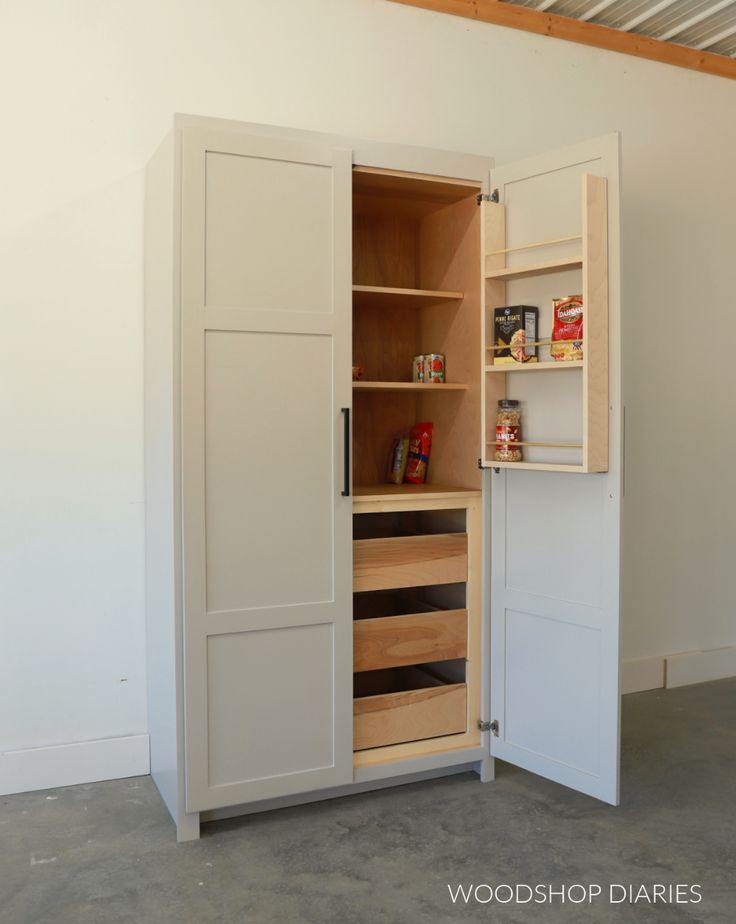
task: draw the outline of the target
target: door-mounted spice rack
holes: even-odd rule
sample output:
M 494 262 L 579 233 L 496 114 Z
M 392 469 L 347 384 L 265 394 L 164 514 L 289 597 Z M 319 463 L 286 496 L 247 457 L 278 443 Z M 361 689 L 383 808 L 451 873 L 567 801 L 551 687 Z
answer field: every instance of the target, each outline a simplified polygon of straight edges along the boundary
M 484 347 L 483 404 L 485 408 L 482 467 L 588 473 L 608 471 L 608 307 L 607 180 L 585 173 L 581 179 L 581 233 L 506 248 L 505 205 L 483 201 L 484 232 L 482 330 L 488 331 L 488 315 L 492 318 L 494 309 L 511 303 L 507 297 L 506 283 L 556 273 L 582 270 L 580 289 L 583 298 L 584 324 L 583 358 L 579 360 L 499 363 L 494 361 L 495 352 L 508 347 L 489 345 Z M 495 461 L 496 442 L 492 439 L 496 402 L 509 396 L 507 375 L 522 372 L 546 372 L 581 369 L 578 405 L 582 407 L 582 424 L 571 425 L 571 435 L 581 430 L 582 441 L 555 441 L 527 439 L 522 420 L 522 439 L 507 443 L 513 448 L 549 449 L 553 452 L 550 461 Z M 545 247 L 568 246 L 577 241 L 581 241 L 581 252 L 544 262 L 506 266 L 507 255 Z M 550 338 L 530 341 L 525 346 L 552 347 L 556 341 Z M 560 460 L 560 450 L 579 453 L 579 461 Z M 522 302 L 515 291 L 513 304 Z M 578 387 L 573 379 L 569 388 Z M 554 400 L 543 395 L 539 400 Z

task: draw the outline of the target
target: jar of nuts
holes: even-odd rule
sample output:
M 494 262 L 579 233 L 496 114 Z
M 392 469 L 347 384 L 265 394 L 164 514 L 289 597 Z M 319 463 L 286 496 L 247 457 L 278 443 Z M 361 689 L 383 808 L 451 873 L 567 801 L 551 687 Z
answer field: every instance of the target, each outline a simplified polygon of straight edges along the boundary
M 521 435 L 519 401 L 510 399 L 500 399 L 498 403 L 496 434 L 495 460 L 505 462 L 518 462 L 522 460 L 522 449 L 517 445 L 521 440 Z

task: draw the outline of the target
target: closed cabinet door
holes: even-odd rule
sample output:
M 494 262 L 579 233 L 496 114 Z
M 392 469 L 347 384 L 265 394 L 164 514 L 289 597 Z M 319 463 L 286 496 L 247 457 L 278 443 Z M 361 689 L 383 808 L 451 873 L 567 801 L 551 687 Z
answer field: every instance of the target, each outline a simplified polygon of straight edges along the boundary
M 352 619 L 351 502 L 346 477 L 351 397 L 350 152 L 296 142 L 209 131 L 184 130 L 182 144 L 182 230 L 181 249 L 184 622 L 187 811 L 196 811 L 343 784 L 352 780 Z
M 493 170 L 490 180 L 499 204 L 486 203 L 486 309 L 502 304 L 538 307 L 537 362 L 499 375 L 497 367 L 486 367 L 488 426 L 495 425 L 495 398 L 515 399 L 520 409 L 523 462 L 502 464 L 486 476 L 491 492 L 491 717 L 490 754 L 610 803 L 619 802 L 619 597 L 622 466 L 619 281 L 619 137 L 613 135 Z M 554 324 L 553 299 L 583 295 L 583 330 L 572 336 L 562 331 L 563 313 Z M 555 363 L 555 349 L 576 349 Z

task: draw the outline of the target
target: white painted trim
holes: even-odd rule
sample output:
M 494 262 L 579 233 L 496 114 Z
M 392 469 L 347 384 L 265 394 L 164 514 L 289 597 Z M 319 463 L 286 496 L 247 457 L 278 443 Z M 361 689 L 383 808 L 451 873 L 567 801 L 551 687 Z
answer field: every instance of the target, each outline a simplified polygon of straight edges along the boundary
M 149 736 L 145 734 L 75 743 L 56 746 L 0 752 L 0 795 L 5 795 L 142 775 L 147 775 L 150 769 Z
M 712 650 L 687 652 L 623 661 L 621 665 L 621 694 L 627 694 L 662 688 L 670 688 L 728 678 L 736 676 L 736 645 Z
M 478 762 L 474 761 L 452 767 L 428 770 L 385 779 L 376 779 L 304 793 L 273 798 L 265 800 L 203 811 L 200 816 L 202 823 L 216 820 L 220 820 L 337 798 L 401 786 L 407 784 L 455 775 L 477 770 Z
M 665 656 L 629 660 L 622 662 L 621 683 L 621 693 L 626 694 L 640 692 L 665 687 Z
M 686 652 L 666 657 L 666 688 L 672 688 L 692 684 L 728 678 L 736 676 L 736 645 L 712 650 Z

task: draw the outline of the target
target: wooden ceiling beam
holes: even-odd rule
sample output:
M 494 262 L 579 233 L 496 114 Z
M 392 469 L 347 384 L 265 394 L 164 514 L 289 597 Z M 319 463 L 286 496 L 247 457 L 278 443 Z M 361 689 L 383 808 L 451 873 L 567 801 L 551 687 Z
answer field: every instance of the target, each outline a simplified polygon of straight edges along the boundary
M 672 43 L 595 24 L 494 0 L 391 0 L 394 2 L 531 32 L 669 64 L 731 79 L 736 79 L 736 59 Z

